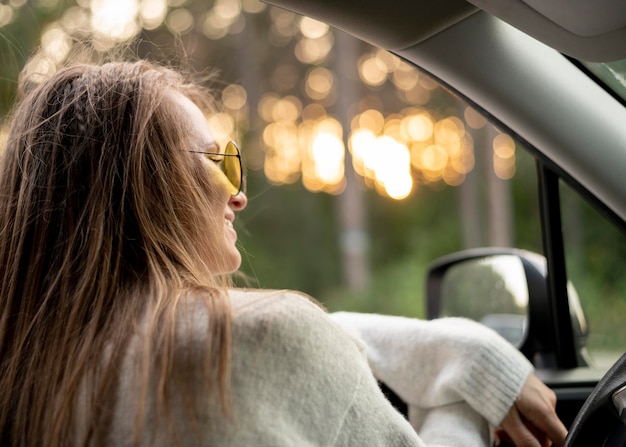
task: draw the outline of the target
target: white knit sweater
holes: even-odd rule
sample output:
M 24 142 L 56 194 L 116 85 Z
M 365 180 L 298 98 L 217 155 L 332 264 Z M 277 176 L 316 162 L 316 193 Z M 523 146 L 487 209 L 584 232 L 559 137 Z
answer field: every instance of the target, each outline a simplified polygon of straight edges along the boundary
M 195 393 L 190 400 L 172 399 L 174 424 L 180 445 L 296 447 L 317 446 L 480 446 L 489 441 L 486 421 L 496 425 L 503 418 L 530 371 L 530 366 L 515 350 L 490 331 L 464 320 L 445 320 L 431 323 L 394 317 L 342 313 L 329 316 L 318 306 L 299 294 L 287 292 L 232 291 L 233 316 L 232 343 L 232 418 L 225 417 L 215 399 L 210 396 L 203 380 L 200 353 L 206 343 L 206 312 L 203 307 L 190 305 L 180 317 L 177 333 L 178 343 L 185 356 L 185 370 L 178 370 L 175 362 L 172 374 L 183 376 Z M 134 365 L 142 350 L 139 336 L 130 346 L 124 362 L 108 439 L 109 446 L 132 446 L 137 400 L 144 378 L 139 376 Z M 153 413 L 150 385 L 147 405 L 143 410 L 144 422 L 140 445 L 160 446 L 171 445 L 166 429 Z M 411 405 L 411 421 L 420 433 L 421 441 L 409 423 L 392 408 L 378 388 L 372 371 Z M 194 406 L 197 422 L 190 424 L 189 413 Z M 357 336 L 350 335 L 341 325 Z
M 473 321 L 459 318 L 448 318 L 429 321 L 381 315 L 349 313 L 330 314 L 332 319 L 354 334 L 365 344 L 369 363 L 375 376 L 386 384 L 409 405 L 409 421 L 428 445 L 462 446 L 489 445 L 489 425 L 496 428 L 503 420 L 532 370 L 532 366 L 518 350 L 490 329 Z

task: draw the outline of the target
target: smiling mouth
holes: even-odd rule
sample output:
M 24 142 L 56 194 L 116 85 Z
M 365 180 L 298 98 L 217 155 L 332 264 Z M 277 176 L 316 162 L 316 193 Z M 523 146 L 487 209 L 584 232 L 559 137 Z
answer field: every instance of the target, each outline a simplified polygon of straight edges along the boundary
M 233 225 L 232 221 L 231 221 L 227 219 L 225 219 L 225 222 L 226 226 L 231 227 L 232 229 Z

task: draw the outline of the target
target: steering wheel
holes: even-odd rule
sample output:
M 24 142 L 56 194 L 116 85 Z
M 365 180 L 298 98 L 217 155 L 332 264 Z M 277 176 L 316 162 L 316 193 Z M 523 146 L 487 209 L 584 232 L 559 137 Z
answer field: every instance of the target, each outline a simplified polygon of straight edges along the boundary
M 626 446 L 626 354 L 624 354 L 608 371 L 598 383 L 581 408 L 571 426 L 564 447 L 622 447 Z

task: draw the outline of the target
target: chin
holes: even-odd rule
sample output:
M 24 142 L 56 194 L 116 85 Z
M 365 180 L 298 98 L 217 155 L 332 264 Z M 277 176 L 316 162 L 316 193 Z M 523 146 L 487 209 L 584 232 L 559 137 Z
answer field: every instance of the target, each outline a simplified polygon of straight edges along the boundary
M 242 261 L 241 254 L 236 250 L 233 251 L 224 256 L 224 263 L 219 270 L 219 274 L 230 274 L 236 272 L 240 268 Z

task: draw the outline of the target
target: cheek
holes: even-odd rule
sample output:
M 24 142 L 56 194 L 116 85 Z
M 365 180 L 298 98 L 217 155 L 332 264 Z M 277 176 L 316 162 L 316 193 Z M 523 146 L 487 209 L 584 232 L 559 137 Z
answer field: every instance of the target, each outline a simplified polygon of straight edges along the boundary
M 207 174 L 209 183 L 215 188 L 219 190 L 229 197 L 230 197 L 230 190 L 232 186 L 230 182 L 226 176 L 219 167 L 212 162 L 208 161 L 207 160 L 208 170 Z

